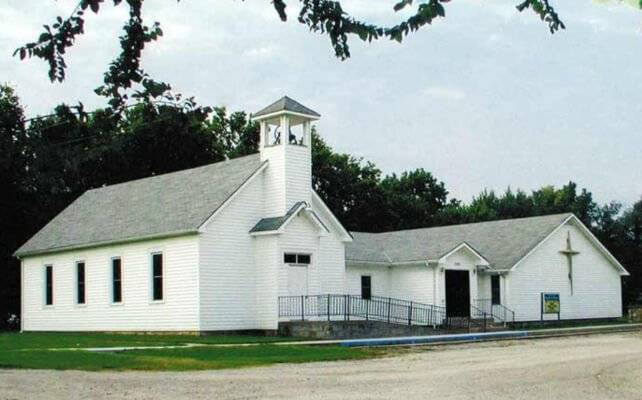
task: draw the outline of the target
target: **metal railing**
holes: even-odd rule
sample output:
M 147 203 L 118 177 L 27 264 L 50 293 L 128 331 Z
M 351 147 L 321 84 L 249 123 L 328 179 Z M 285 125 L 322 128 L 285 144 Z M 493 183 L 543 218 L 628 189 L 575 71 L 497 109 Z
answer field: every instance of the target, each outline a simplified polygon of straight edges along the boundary
M 488 323 L 492 321 L 492 315 L 484 310 L 479 308 L 471 303 L 470 308 L 470 316 L 469 320 L 472 325 L 481 328 L 483 332 L 486 332 L 488 327 Z
M 448 320 L 445 307 L 386 297 L 372 296 L 367 299 L 357 295 L 322 294 L 324 295 L 283 296 L 279 297 L 278 312 L 280 318 L 285 318 L 301 320 L 348 320 L 353 319 L 381 321 L 393 324 L 428 326 L 436 327 L 448 327 Z
M 504 324 L 510 324 L 514 323 L 515 319 L 515 315 L 514 311 L 505 306 L 501 304 L 493 304 L 491 299 L 475 299 L 473 305 L 477 308 L 487 313 L 500 322 Z

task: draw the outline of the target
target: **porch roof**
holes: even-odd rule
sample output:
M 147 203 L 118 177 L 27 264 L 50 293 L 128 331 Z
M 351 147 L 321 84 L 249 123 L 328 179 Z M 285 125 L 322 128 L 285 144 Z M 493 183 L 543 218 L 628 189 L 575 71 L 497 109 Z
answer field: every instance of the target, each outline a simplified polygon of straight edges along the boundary
M 297 213 L 301 208 L 307 207 L 307 203 L 302 201 L 294 204 L 286 214 L 281 216 L 264 218 L 258 221 L 256 225 L 250 230 L 250 233 L 276 231 L 282 227 L 290 217 Z
M 423 260 L 438 260 L 455 248 L 463 243 L 470 245 L 484 258 L 489 261 L 491 267 L 500 270 L 509 269 L 552 232 L 557 227 L 574 214 L 568 213 L 542 216 L 438 227 L 376 233 L 351 232 L 354 240 L 346 245 L 346 261 L 351 262 L 376 263 L 389 264 Z

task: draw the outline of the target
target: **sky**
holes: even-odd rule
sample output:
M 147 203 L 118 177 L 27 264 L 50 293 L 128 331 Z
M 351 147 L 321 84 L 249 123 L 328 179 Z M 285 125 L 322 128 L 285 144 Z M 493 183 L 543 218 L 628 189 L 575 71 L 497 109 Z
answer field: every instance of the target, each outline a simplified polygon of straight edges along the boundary
M 148 0 L 143 7 L 147 22 L 160 21 L 165 35 L 145 50 L 142 67 L 154 78 L 171 83 L 175 91 L 194 97 L 202 105 L 225 105 L 230 110 L 256 111 L 286 94 L 322 114 L 317 130 L 336 151 L 349 153 L 375 163 L 386 175 L 423 167 L 445 183 L 451 196 L 467 201 L 484 189 L 503 191 L 508 187 L 529 191 L 545 185 L 561 186 L 571 179 L 592 192 L 597 202 L 619 201 L 628 206 L 642 197 L 642 12 L 617 1 L 552 0 L 568 29 L 553 35 L 531 11 L 516 12 L 516 0 L 459 0 L 446 3 L 446 18 L 409 36 L 402 44 L 383 40 L 368 44 L 351 38 L 351 59 L 338 61 L 326 36 L 313 33 L 296 21 L 297 1 L 287 0 L 290 19 L 282 24 L 269 1 L 261 0 Z M 68 77 L 63 84 L 49 82 L 45 63 L 39 60 L 20 61 L 11 55 L 17 46 L 36 39 L 44 23 L 52 23 L 57 15 L 69 16 L 77 0 L 3 0 L 0 6 L 0 81 L 14 86 L 30 117 L 49 113 L 56 104 L 83 102 L 87 110 L 105 105 L 105 101 L 92 92 L 101 82 L 106 65 L 119 53 L 117 37 L 126 15 L 125 7 L 113 7 L 108 0 L 101 15 L 87 17 L 86 32 L 68 54 Z M 344 9 L 360 19 L 389 25 L 409 15 L 391 11 L 396 0 L 343 0 Z

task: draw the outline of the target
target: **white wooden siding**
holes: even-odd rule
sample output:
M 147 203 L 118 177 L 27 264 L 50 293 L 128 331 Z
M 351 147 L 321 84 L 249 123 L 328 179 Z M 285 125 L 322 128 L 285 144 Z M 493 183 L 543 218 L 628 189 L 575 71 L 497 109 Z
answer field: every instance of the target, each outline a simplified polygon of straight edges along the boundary
M 263 187 L 260 199 L 263 203 L 264 208 L 260 217 L 268 217 L 285 215 L 286 191 L 285 160 L 285 152 L 283 146 L 272 146 L 261 149 L 261 160 L 269 160 L 268 165 L 263 175 L 262 183 Z
M 335 234 L 331 234 L 320 237 L 318 264 L 319 293 L 323 294 L 345 294 L 346 284 L 345 245 Z
M 279 252 L 280 256 L 279 269 L 279 296 L 283 296 L 296 295 L 296 293 L 290 293 L 288 289 L 288 274 L 291 267 L 283 262 L 283 253 L 302 253 L 311 255 L 311 264 L 307 267 L 308 281 L 308 294 L 311 295 L 321 294 L 320 276 L 319 272 L 320 264 L 320 249 L 319 230 L 317 226 L 310 221 L 308 217 L 303 214 L 300 214 L 287 225 L 283 234 L 279 236 Z
M 319 250 L 319 267 L 320 293 L 325 294 L 342 294 L 346 293 L 346 275 L 345 244 L 342 240 L 343 228 L 335 222 L 334 216 L 329 214 L 329 210 L 321 202 L 315 194 L 311 198 L 312 208 L 330 231 L 330 233 L 320 237 Z
M 349 265 L 347 269 L 347 285 L 349 294 L 361 295 L 361 275 L 371 276 L 372 295 L 376 296 L 389 297 L 405 300 L 410 300 L 427 304 L 433 304 L 433 296 L 434 290 L 433 279 L 434 273 L 433 268 L 421 265 L 401 266 L 390 266 L 377 265 L 365 266 Z
M 261 155 L 262 160 L 269 160 L 265 175 L 264 186 L 265 206 L 264 217 L 284 215 L 296 202 L 303 201 L 310 203 L 311 199 L 311 155 L 309 147 L 294 145 L 280 145 L 263 148 Z
M 617 270 L 593 245 L 578 228 L 569 222 L 562 227 L 510 273 L 506 280 L 508 296 L 507 306 L 515 311 L 517 321 L 540 320 L 540 292 L 559 292 L 561 303 L 561 319 L 605 318 L 620 317 L 622 313 L 621 294 L 621 278 Z M 572 247 L 581 253 L 573 258 L 573 266 L 574 294 L 570 293 L 567 258 L 558 252 L 566 247 L 567 231 L 571 234 Z M 556 319 L 557 315 L 547 315 L 545 319 Z
M 309 204 L 311 201 L 311 189 L 312 185 L 311 174 L 311 157 L 310 148 L 305 146 L 291 145 L 285 145 L 285 159 L 286 163 L 285 167 L 286 181 L 286 199 L 285 209 L 288 210 L 297 202 L 304 201 Z
M 278 236 L 272 236 L 260 236 L 253 239 L 254 251 L 254 258 L 256 266 L 255 299 L 255 305 L 256 329 L 278 329 L 278 303 L 277 301 L 279 264 L 282 258 L 278 251 Z
M 491 299 L 492 295 L 491 290 L 491 275 L 483 273 L 478 273 L 477 280 L 477 295 L 476 299 L 482 299 L 487 300 Z
M 391 269 L 389 289 L 390 297 L 410 300 L 423 303 L 433 304 L 433 270 L 424 265 L 412 266 L 398 266 Z
M 73 251 L 23 258 L 24 281 L 23 302 L 23 329 L 27 331 L 195 331 L 199 329 L 197 295 L 198 242 L 197 236 L 189 236 Z M 151 255 L 152 251 L 162 251 L 164 266 L 164 298 L 162 302 L 153 302 L 151 290 Z M 111 277 L 111 258 L 117 256 L 122 259 L 122 304 L 112 304 Z M 86 305 L 76 305 L 76 261 L 85 261 L 86 291 Z M 54 306 L 44 306 L 44 264 L 53 264 L 53 288 Z
M 251 182 L 223 209 L 202 229 L 199 242 L 200 246 L 200 306 L 201 328 L 206 331 L 221 330 L 258 329 L 260 319 L 255 311 L 258 266 L 255 262 L 254 251 L 254 241 L 248 232 L 264 215 L 264 199 L 263 194 L 265 177 L 262 173 Z M 270 164 L 263 174 L 269 174 Z M 261 285 L 268 284 L 262 280 Z
M 382 265 L 362 266 L 357 266 L 349 264 L 346 269 L 346 285 L 348 294 L 357 295 L 361 295 L 361 275 L 371 276 L 371 294 L 374 296 L 390 297 L 390 283 L 391 267 Z

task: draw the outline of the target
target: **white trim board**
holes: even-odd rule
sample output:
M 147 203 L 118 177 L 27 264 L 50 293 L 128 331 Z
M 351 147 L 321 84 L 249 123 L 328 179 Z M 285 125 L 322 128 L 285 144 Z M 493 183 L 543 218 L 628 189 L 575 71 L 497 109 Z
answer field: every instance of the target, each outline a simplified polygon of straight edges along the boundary
M 478 265 L 488 266 L 490 265 L 489 261 L 486 259 L 477 251 L 474 248 L 464 241 L 448 252 L 437 260 L 440 263 L 442 263 L 453 254 L 457 253 L 457 252 L 463 248 L 467 249 L 471 253 L 479 259 L 482 263 Z
M 311 189 L 312 195 L 313 197 L 313 201 L 317 201 L 322 209 L 322 211 L 330 217 L 332 223 L 340 230 L 342 238 L 340 239 L 344 242 L 352 242 L 353 240 L 352 236 L 346 229 L 321 198 L 315 190 Z

